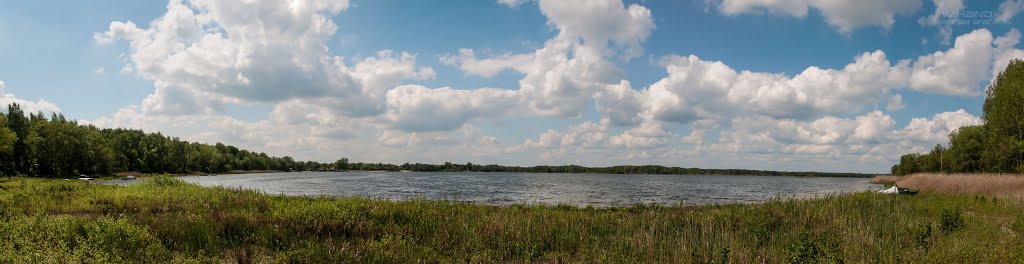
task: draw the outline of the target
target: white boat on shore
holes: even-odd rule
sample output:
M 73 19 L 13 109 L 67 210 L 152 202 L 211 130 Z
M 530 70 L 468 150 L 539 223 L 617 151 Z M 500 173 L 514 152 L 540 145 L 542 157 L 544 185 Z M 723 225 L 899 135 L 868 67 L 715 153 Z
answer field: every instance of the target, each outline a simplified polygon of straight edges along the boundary
M 906 188 L 899 187 L 895 185 L 893 185 L 893 186 L 885 190 L 878 191 L 878 193 L 889 194 L 902 194 L 913 195 L 917 194 L 917 191 L 911 191 L 910 189 Z

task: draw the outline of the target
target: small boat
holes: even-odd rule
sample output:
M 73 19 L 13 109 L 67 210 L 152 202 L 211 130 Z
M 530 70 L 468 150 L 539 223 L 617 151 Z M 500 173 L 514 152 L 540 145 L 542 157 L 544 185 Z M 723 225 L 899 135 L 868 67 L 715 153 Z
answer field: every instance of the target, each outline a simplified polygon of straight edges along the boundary
M 132 175 L 129 175 L 124 177 L 123 176 L 122 180 L 134 180 L 138 179 L 136 177 Z
M 910 189 L 901 187 L 897 189 L 899 194 L 911 195 L 915 195 L 919 192 L 917 191 L 911 191 Z
M 91 181 L 95 179 L 86 175 L 82 174 L 83 175 L 79 175 L 78 179 L 81 180 Z
M 888 189 L 880 191 L 879 192 L 879 193 L 888 194 L 897 194 L 914 195 L 918 193 L 918 191 L 911 191 L 910 189 L 901 187 L 894 185 Z

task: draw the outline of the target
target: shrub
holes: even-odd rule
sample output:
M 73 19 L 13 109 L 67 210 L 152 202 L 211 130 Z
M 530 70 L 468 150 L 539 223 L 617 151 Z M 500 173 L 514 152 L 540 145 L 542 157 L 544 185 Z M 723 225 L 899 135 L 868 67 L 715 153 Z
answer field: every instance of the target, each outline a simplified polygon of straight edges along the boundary
M 941 211 L 940 222 L 941 223 L 940 228 L 943 233 L 949 233 L 963 228 L 965 224 L 963 219 L 959 208 L 955 208 L 951 209 L 944 209 Z
M 181 180 L 168 176 L 157 176 L 149 179 L 145 181 L 145 183 L 153 186 L 162 187 L 168 187 L 185 185 L 189 184 Z
M 918 247 L 923 249 L 927 251 L 930 245 L 932 233 L 932 224 L 928 223 L 921 231 L 914 236 L 915 243 Z
M 791 245 L 788 251 L 788 263 L 817 263 L 818 256 L 820 255 L 820 250 L 818 246 L 809 234 L 805 233 L 800 236 L 800 239 Z
M 39 215 L 17 217 L 1 223 L 0 246 L 0 263 L 56 263 L 73 261 L 85 263 L 133 263 L 162 262 L 170 258 L 170 252 L 164 248 L 158 240 L 148 233 L 145 227 L 135 225 L 123 218 L 113 218 L 103 217 L 95 220 L 69 216 L 53 217 L 45 217 Z M 38 254 L 43 251 L 47 254 Z

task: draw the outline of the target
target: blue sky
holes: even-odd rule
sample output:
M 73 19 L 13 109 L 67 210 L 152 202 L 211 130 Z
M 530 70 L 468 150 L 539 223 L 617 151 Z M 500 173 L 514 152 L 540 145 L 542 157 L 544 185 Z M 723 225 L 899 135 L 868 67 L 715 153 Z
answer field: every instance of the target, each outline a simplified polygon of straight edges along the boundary
M 467 162 L 523 165 L 576 163 L 585 165 L 654 164 L 691 167 L 884 172 L 904 153 L 928 150 L 959 126 L 979 124 L 984 85 L 1009 59 L 1024 57 L 1019 32 L 1024 1 L 909 0 L 824 3 L 801 0 L 777 1 L 739 0 L 693 1 L 404 1 L 382 0 L 264 1 L 175 0 L 161 1 L 10 1 L 0 8 L 0 71 L 3 102 L 16 101 L 42 111 L 62 111 L 66 116 L 104 127 L 133 127 L 207 143 L 222 142 L 277 155 L 323 161 L 341 158 L 387 162 Z

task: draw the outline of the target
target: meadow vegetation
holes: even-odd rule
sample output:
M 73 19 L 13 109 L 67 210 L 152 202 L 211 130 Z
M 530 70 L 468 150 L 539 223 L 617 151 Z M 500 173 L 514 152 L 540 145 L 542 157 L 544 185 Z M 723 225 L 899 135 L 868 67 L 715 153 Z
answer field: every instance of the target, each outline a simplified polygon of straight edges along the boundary
M 759 204 L 738 204 L 703 206 L 671 206 L 641 205 L 617 208 L 589 208 L 537 205 L 494 206 L 448 201 L 391 201 L 363 198 L 285 197 L 235 189 L 199 187 L 170 177 L 152 177 L 132 186 L 111 186 L 72 181 L 19 178 L 0 179 L 0 263 L 106 263 L 110 262 L 161 263 L 278 262 L 282 263 L 419 262 L 600 262 L 740 263 L 885 262 L 999 262 L 1024 259 L 1024 213 L 1020 199 L 925 192 L 913 196 L 860 193 L 806 200 L 774 200 Z

